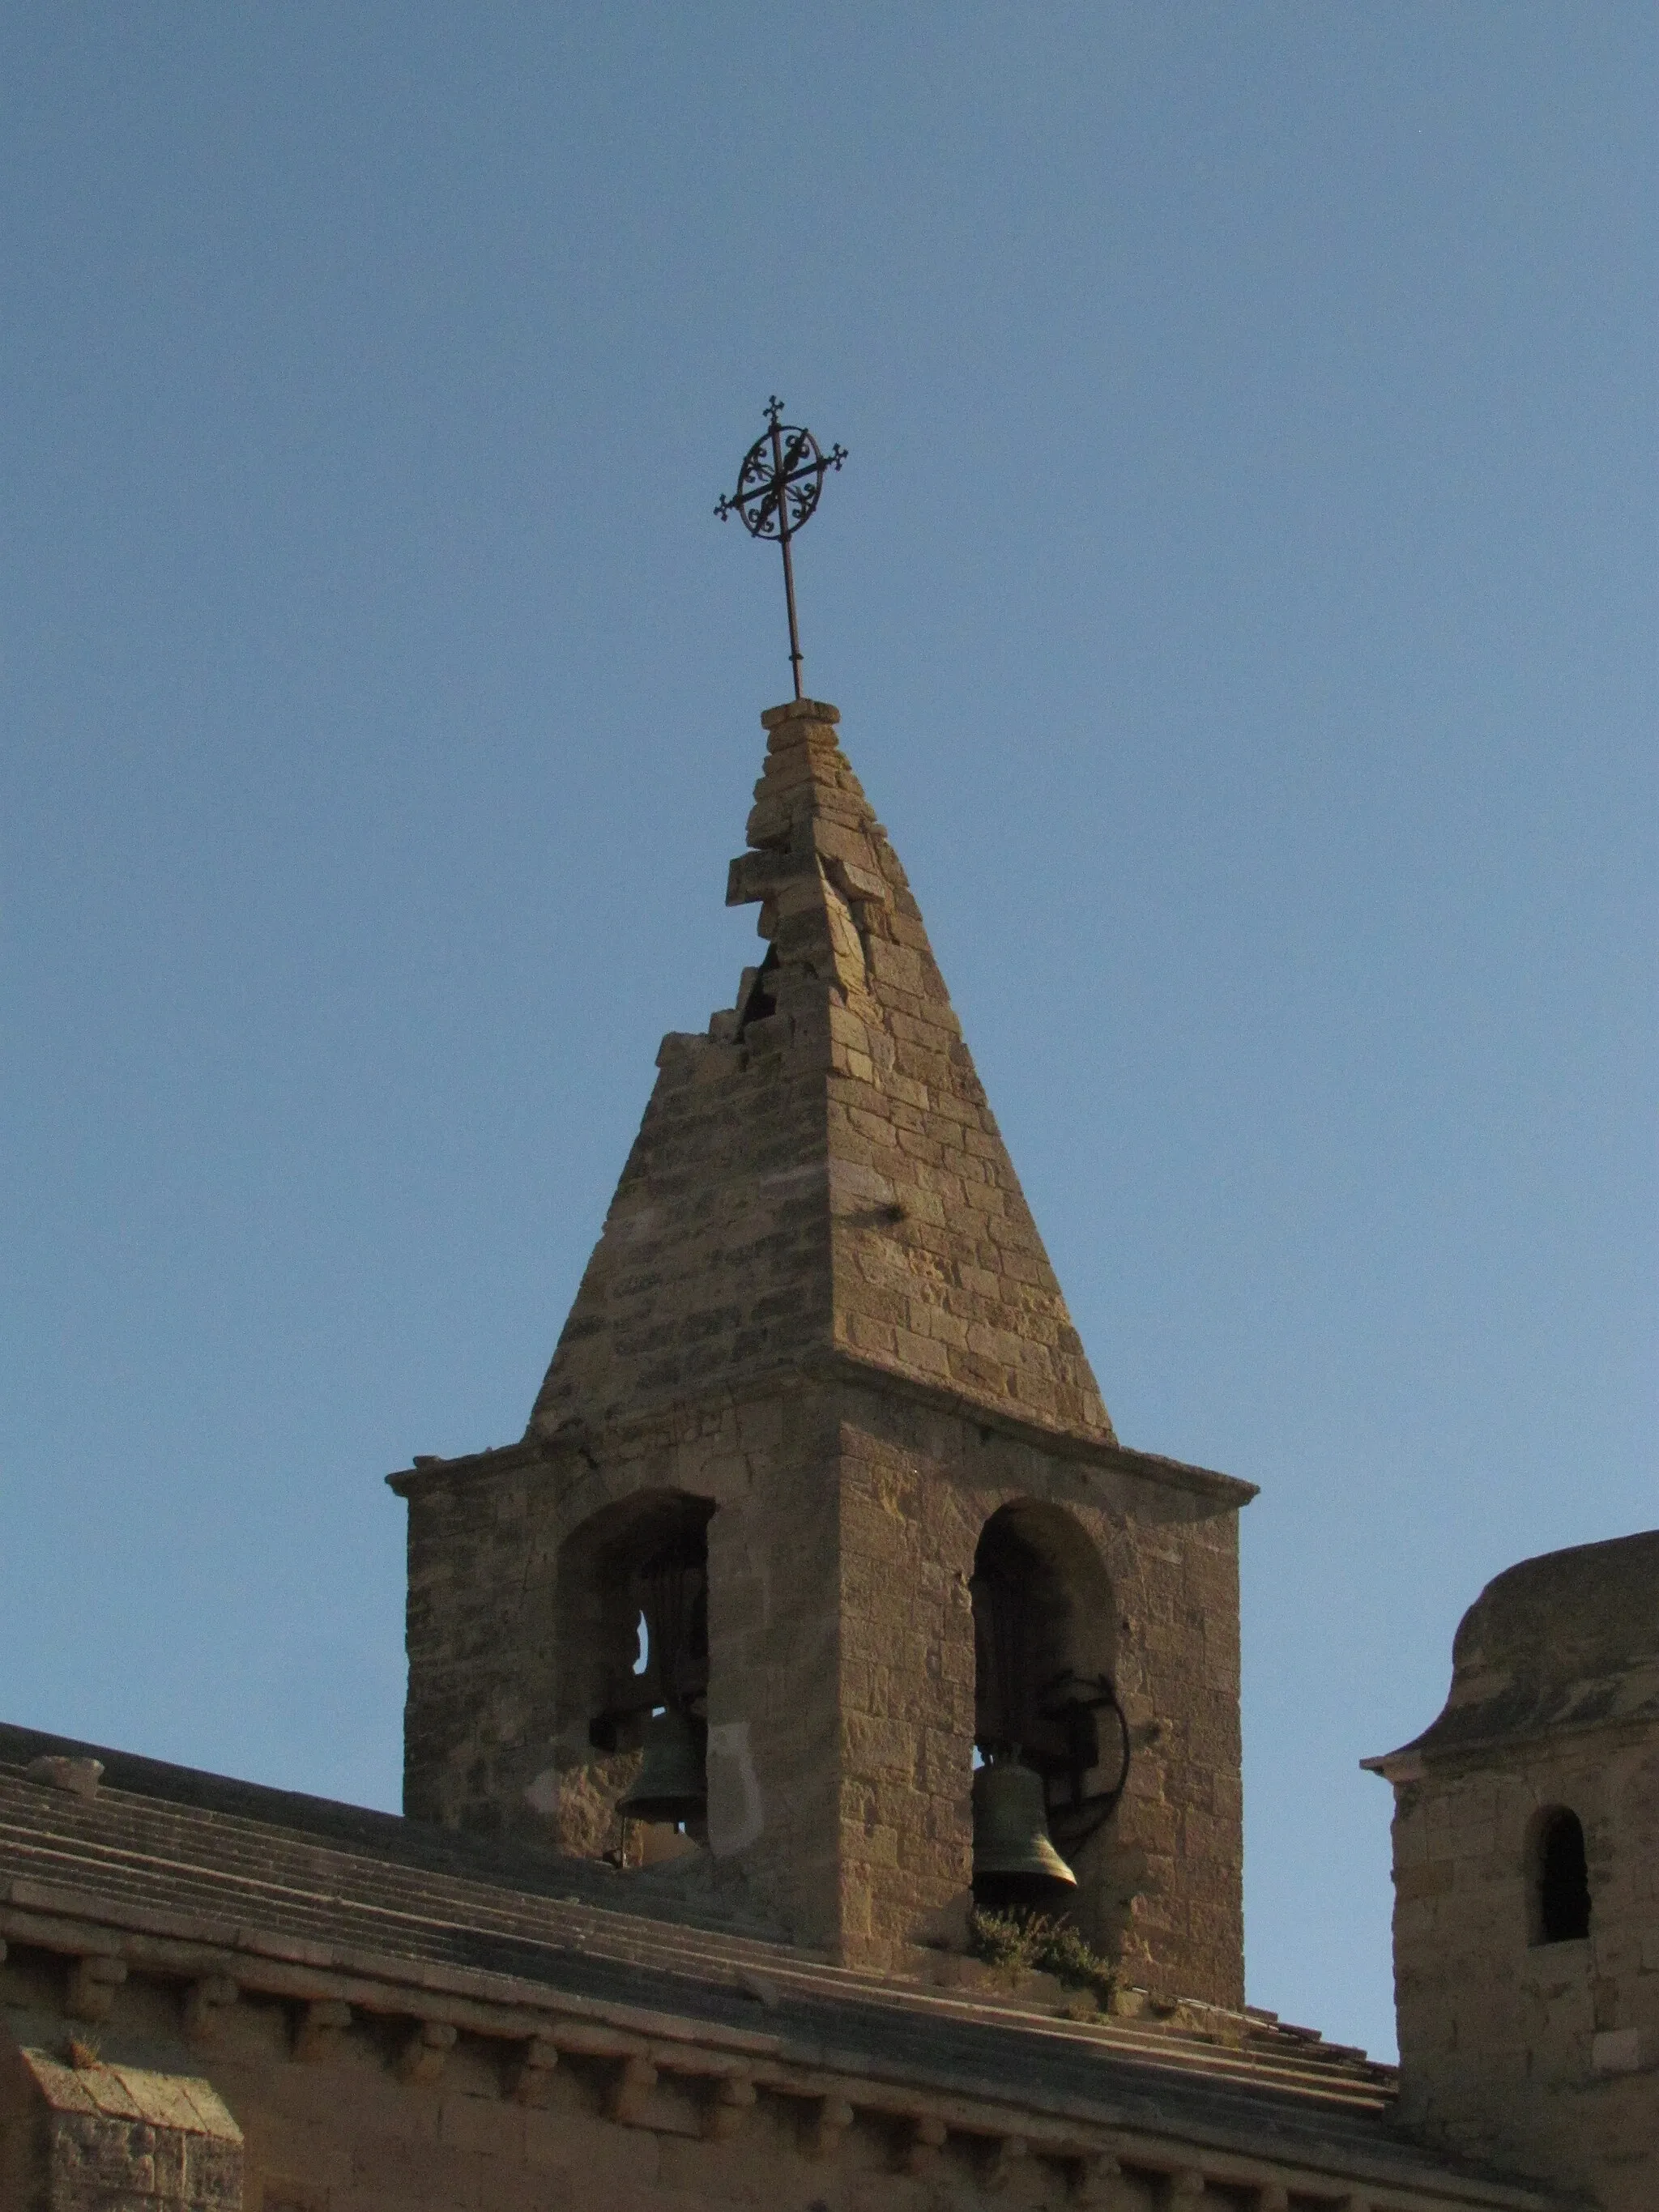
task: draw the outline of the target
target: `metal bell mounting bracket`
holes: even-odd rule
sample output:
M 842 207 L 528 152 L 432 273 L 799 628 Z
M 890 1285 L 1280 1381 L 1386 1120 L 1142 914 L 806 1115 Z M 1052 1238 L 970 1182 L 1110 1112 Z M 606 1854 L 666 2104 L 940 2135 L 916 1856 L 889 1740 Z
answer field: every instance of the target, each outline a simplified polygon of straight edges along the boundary
M 1115 1810 L 1127 1786 L 1131 1759 L 1129 1727 L 1109 1676 L 1083 1676 L 1069 1669 L 1054 1678 L 1041 1692 L 1042 1717 L 1060 1723 L 1067 1740 L 1065 1760 L 1043 1760 L 1045 1784 L 1064 1783 L 1068 1795 L 1048 1804 L 1049 1820 L 1058 1840 L 1062 1830 L 1066 1850 L 1074 1852 L 1091 1838 Z M 1115 1779 L 1109 1790 L 1086 1792 L 1086 1778 L 1103 1764 L 1097 1715 L 1109 1711 L 1118 1742 Z
M 605 1708 L 589 1720 L 588 1738 L 591 1747 L 610 1754 L 631 1747 L 627 1740 L 631 1733 L 637 1736 L 638 1727 L 663 1709 L 665 1703 L 672 1704 L 695 1723 L 704 1719 L 704 1692 L 695 1692 L 685 1698 L 666 1700 L 659 1693 L 641 1701 Z

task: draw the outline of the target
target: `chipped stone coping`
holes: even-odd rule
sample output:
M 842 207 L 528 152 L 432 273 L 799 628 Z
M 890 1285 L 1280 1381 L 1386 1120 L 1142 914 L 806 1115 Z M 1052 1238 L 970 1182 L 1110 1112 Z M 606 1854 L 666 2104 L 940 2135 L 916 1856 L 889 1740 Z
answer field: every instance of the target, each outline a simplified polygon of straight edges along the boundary
M 545 2039 L 576 2056 L 641 2060 L 666 2072 L 715 2081 L 736 2075 L 784 2096 L 840 2100 L 856 2108 L 936 2122 L 965 2134 L 1024 2141 L 1031 2149 L 1064 2157 L 1119 2157 L 1135 2166 L 1173 2172 L 1190 2169 L 1200 2147 L 1204 2172 L 1220 2184 L 1361 2182 L 1380 2185 L 1401 2212 L 1444 2212 L 1448 2206 L 1487 2207 L 1487 2212 L 1547 2212 L 1557 2200 L 1540 2191 L 1449 2171 L 1399 2139 L 1381 2157 L 1363 2142 L 1333 2144 L 1327 2158 L 1273 2142 L 1273 2113 L 1264 2113 L 1261 2132 L 1183 2116 L 1176 2136 L 1132 2107 L 1149 2101 L 1145 2093 L 1097 2100 L 1049 2094 L 1009 2103 L 1002 2083 L 860 2054 L 793 2035 L 679 2017 L 637 2004 L 583 1996 L 511 1975 L 314 1942 L 245 1925 L 228 1929 L 197 1916 L 125 1904 L 27 1879 L 0 1884 L 0 1930 L 9 1941 L 73 1958 L 108 1957 L 163 1977 L 193 1981 L 220 1976 L 252 1992 L 304 2003 L 341 2003 L 368 2012 L 441 2023 L 503 2041 Z M 1011 2027 L 1077 2039 L 1077 2027 L 1003 2012 Z M 893 1998 L 962 2017 L 976 2008 L 906 1990 Z M 1225 2086 L 1273 2096 L 1274 2084 L 1235 2075 Z M 1158 2062 L 1146 2051 L 1117 2054 L 1150 2067 Z M 1310 2099 L 1306 2087 L 1285 2086 L 1279 2096 Z M 810 1979 L 840 1978 L 836 1970 L 817 1969 Z

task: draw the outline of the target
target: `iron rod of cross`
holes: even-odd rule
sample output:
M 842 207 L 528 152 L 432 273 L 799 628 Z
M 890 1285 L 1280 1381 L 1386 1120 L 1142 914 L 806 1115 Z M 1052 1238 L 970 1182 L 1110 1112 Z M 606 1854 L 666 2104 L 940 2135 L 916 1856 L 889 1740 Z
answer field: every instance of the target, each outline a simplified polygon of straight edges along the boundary
M 781 547 L 794 694 L 797 700 L 805 697 L 792 555 L 792 538 L 816 510 L 824 476 L 831 468 L 839 471 L 848 453 L 838 443 L 826 455 L 808 429 L 782 423 L 782 402 L 774 394 L 764 410 L 769 429 L 750 447 L 741 465 L 736 493 L 720 498 L 714 511 L 722 520 L 735 512 L 753 537 L 778 538 Z

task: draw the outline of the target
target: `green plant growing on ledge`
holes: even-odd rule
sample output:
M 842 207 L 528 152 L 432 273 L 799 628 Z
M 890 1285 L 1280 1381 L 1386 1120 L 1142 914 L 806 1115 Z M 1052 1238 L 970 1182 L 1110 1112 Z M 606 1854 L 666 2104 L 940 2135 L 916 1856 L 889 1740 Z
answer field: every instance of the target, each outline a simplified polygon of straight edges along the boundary
M 1000 1912 L 975 1910 L 969 1918 L 969 1948 L 970 1954 L 1011 1974 L 1027 1970 L 1050 1973 L 1065 1986 L 1085 1995 L 1101 2007 L 1108 2007 L 1116 1985 L 1115 1970 L 1075 1929 L 1042 1912 Z

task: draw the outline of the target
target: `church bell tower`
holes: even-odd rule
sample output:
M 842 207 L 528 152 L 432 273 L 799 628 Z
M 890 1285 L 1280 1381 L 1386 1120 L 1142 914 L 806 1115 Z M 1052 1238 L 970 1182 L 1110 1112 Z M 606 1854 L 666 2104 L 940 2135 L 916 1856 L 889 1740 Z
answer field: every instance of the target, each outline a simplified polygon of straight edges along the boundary
M 726 902 L 757 904 L 763 954 L 705 1031 L 663 1040 L 654 1091 L 520 1443 L 393 1476 L 410 1508 L 405 1808 L 410 1816 L 612 1858 L 622 1879 L 703 1884 L 731 1911 L 848 1962 L 882 1967 L 960 1932 L 970 1898 L 1042 1897 L 1154 1995 L 1243 2002 L 1237 1520 L 1251 1485 L 1121 1446 L 975 1073 L 902 869 L 838 744 L 835 708 L 803 698 L 763 714 L 768 753 Z M 1018 1798 L 1048 1850 L 994 1863 L 985 1821 L 994 1790 L 1005 1819 Z

